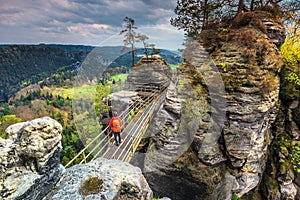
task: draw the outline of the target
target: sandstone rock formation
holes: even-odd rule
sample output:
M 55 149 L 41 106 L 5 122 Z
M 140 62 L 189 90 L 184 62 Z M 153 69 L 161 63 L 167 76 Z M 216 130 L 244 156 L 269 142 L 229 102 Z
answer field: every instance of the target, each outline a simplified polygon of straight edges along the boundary
M 127 89 L 135 91 L 151 91 L 153 88 L 168 85 L 172 76 L 172 72 L 170 66 L 158 55 L 154 55 L 148 58 L 143 58 L 137 63 L 135 65 L 128 76 L 126 85 Z
M 27 122 L 18 123 L 7 128 L 7 140 L 0 138 L 0 199 L 41 199 L 45 194 L 51 190 L 54 184 L 59 178 L 64 168 L 60 164 L 61 139 L 62 126 L 56 121 L 47 117 L 45 117 Z
M 11 126 L 6 130 L 7 136 L 6 140 L 0 138 L 0 199 L 6 200 L 15 199 L 32 199 L 36 200 L 43 199 L 106 199 L 137 199 L 152 200 L 153 194 L 140 169 L 129 164 L 117 160 L 97 159 L 89 163 L 85 164 L 76 165 L 70 168 L 66 169 L 60 164 L 61 138 L 62 126 L 56 121 L 48 117 L 44 117 L 32 121 L 19 123 Z
M 208 97 L 204 88 L 199 85 L 195 87 L 192 82 L 200 73 L 196 71 L 195 67 L 185 66 L 180 70 L 177 84 L 171 83 L 168 89 L 165 101 L 151 123 L 148 133 L 153 141 L 144 156 L 144 164 L 143 169 L 147 180 L 153 190 L 161 196 L 169 196 L 172 200 L 189 199 L 229 199 L 231 196 L 231 188 L 237 186 L 236 181 L 233 176 L 226 172 L 222 161 L 226 160 L 218 146 L 217 141 L 219 138 L 215 133 L 220 134 L 213 128 L 219 128 L 212 124 L 207 126 L 211 119 L 209 104 L 207 101 Z M 207 74 L 207 77 L 218 75 L 207 65 L 209 60 L 207 52 L 202 48 L 201 50 L 197 49 L 197 53 L 201 54 L 201 57 L 190 54 L 186 55 L 197 59 L 197 66 L 205 65 Z M 198 161 L 204 154 L 198 153 L 191 151 L 191 147 L 206 152 L 207 163 L 221 163 L 219 167 L 211 167 L 211 164 L 207 165 Z M 203 132 L 200 136 L 202 128 L 210 131 L 209 137 L 206 137 Z M 215 79 L 213 81 L 215 85 L 220 86 Z M 202 142 L 207 149 L 201 149 Z M 209 194 L 212 190 L 214 194 Z M 219 99 L 220 103 L 223 101 Z
M 122 161 L 114 160 L 108 160 L 103 158 L 99 158 L 84 165 L 76 165 L 67 169 L 57 184 L 55 189 L 48 194 L 43 200 L 49 200 L 74 199 L 78 200 L 85 199 L 121 199 L 128 199 L 151 200 L 153 195 L 149 186 L 142 174 L 140 169 Z M 94 179 L 99 181 L 95 184 L 89 185 L 89 181 Z
M 170 88 L 173 94 L 172 98 L 167 98 L 165 103 L 158 113 L 157 119 L 150 128 L 153 142 L 145 156 L 145 164 L 144 168 L 146 177 L 152 189 L 162 196 L 170 195 L 171 199 L 231 199 L 232 194 L 252 199 L 259 187 L 265 168 L 272 133 L 271 127 L 275 120 L 278 111 L 279 93 L 279 73 L 283 64 L 277 47 L 284 41 L 283 26 L 268 15 L 261 13 L 257 14 L 252 20 L 260 19 L 264 23 L 251 22 L 247 25 L 225 30 L 213 30 L 207 35 L 221 38 L 219 44 L 209 47 L 210 55 L 204 49 L 201 41 L 194 41 L 187 45 L 184 55 L 185 62 L 183 66 L 179 68 L 179 80 L 175 90 Z M 286 183 L 281 192 L 286 193 L 290 187 L 293 194 L 295 190 Z M 185 148 L 186 152 L 178 151 L 178 147 Z M 170 107 L 170 101 L 177 102 Z M 175 162 L 168 162 L 172 156 Z M 181 190 L 179 186 L 187 188 Z
M 300 128 L 300 120 L 299 91 L 293 87 L 297 86 L 285 81 L 282 81 L 280 96 L 281 98 L 279 112 L 277 116 L 276 121 L 273 125 L 273 140 L 271 146 L 269 149 L 269 156 L 260 189 L 262 190 L 263 197 L 269 199 L 300 199 L 299 162 Z M 284 80 L 284 75 L 287 69 L 283 67 L 282 80 Z
M 213 59 L 221 69 L 223 62 L 226 67 L 226 73 L 224 69 L 222 74 L 228 94 L 227 95 L 227 106 L 225 127 L 223 129 L 223 137 L 227 155 L 233 168 L 240 168 L 241 171 L 237 177 L 240 186 L 234 191 L 238 196 L 242 196 L 256 187 L 259 183 L 265 166 L 267 150 L 270 143 L 271 135 L 271 125 L 275 120 L 277 112 L 276 104 L 279 96 L 279 80 L 278 73 L 282 64 L 279 58 L 280 56 L 276 47 L 264 34 L 250 29 L 242 29 L 234 33 L 233 37 L 237 39 L 243 34 L 245 38 L 250 36 L 256 38 L 257 42 L 252 43 L 254 51 L 247 48 L 233 41 L 229 44 L 224 45 L 213 55 Z M 251 56 L 254 52 L 257 56 Z M 255 62 L 251 59 L 259 60 Z M 261 52 L 258 52 L 261 47 Z
M 256 11 L 256 16 L 261 19 L 262 22 L 265 26 L 267 33 L 268 36 L 277 47 L 278 45 L 278 47 L 284 43 L 286 36 L 285 28 L 283 24 L 280 22 L 273 19 L 272 18 L 271 14 L 264 12 L 260 11 Z
M 112 106 L 111 110 L 113 111 L 111 112 L 117 112 L 119 116 L 122 112 L 124 117 L 126 115 L 129 113 L 123 113 L 125 110 L 133 104 L 136 103 L 141 102 L 142 100 L 140 96 L 138 96 L 138 93 L 133 91 L 126 91 L 122 90 L 111 94 L 109 97 L 110 105 Z

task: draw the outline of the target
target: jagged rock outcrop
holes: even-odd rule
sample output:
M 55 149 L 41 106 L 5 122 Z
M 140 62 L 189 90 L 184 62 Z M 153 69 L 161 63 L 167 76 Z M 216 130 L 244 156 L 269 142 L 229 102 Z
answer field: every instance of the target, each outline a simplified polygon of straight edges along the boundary
M 168 196 L 172 199 L 230 199 L 231 195 L 231 188 L 235 188 L 237 185 L 235 178 L 225 171 L 225 167 L 222 163 L 217 166 L 213 167 L 200 162 L 197 153 L 189 151 L 192 146 L 196 146 L 195 141 L 198 137 L 199 127 L 208 128 L 204 122 L 210 121 L 209 106 L 204 88 L 197 86 L 197 90 L 192 86 L 190 78 L 199 74 L 194 70 L 186 68 L 179 74 L 177 88 L 172 82 L 167 90 L 166 100 L 151 123 L 148 133 L 154 142 L 148 149 L 144 156 L 143 167 L 143 171 L 152 189 L 161 196 Z M 224 161 L 225 159 L 220 150 L 216 145 L 209 146 L 211 162 Z M 206 142 L 215 140 L 215 134 L 211 137 L 207 137 Z M 184 70 L 189 71 L 188 76 Z M 203 57 L 208 62 L 208 58 Z
M 50 191 L 55 183 L 59 178 L 64 168 L 60 164 L 61 138 L 62 126 L 56 121 L 47 117 L 45 117 L 26 122 L 19 123 L 6 128 L 7 137 L 6 141 L 0 137 L 0 199 L 33 199 L 37 200 L 42 198 L 47 193 Z
M 280 46 L 284 43 L 286 36 L 285 28 L 282 22 L 272 19 L 272 15 L 266 12 L 260 11 L 256 11 L 256 16 L 261 20 L 264 25 L 268 36 L 276 46 Z
M 287 77 L 291 70 L 289 66 L 284 66 L 280 73 L 281 82 L 278 106 L 279 110 L 275 123 L 272 126 L 272 142 L 268 150 L 268 158 L 262 180 L 260 184 L 261 195 L 263 199 L 294 200 L 300 199 L 299 165 L 299 161 L 300 129 L 300 122 L 299 118 L 300 114 L 299 97 L 299 88 L 294 84 L 288 81 L 287 82 Z M 281 25 L 273 21 L 264 20 L 268 33 L 268 35 L 277 46 L 279 46 L 283 43 L 285 38 L 284 29 Z
M 269 153 L 269 157 L 261 184 L 262 196 L 267 199 L 273 199 L 296 200 L 300 199 L 299 163 L 300 129 L 300 122 L 299 118 L 300 114 L 299 98 L 299 94 L 288 95 L 287 93 L 297 93 L 297 90 L 292 89 L 290 90 L 282 89 L 280 93 L 281 100 L 280 103 L 280 109 L 275 122 L 273 125 L 273 139 Z M 285 83 L 287 82 L 283 81 L 281 87 L 284 88 L 289 84 L 292 86 L 292 83 Z M 284 77 L 281 78 L 284 80 Z
M 124 111 L 133 104 L 136 103 L 141 102 L 142 100 L 140 96 L 139 97 L 138 92 L 130 91 L 126 91 L 122 90 L 111 94 L 109 96 L 109 105 L 110 105 L 113 107 L 111 108 L 112 112 L 115 112 L 119 114 L 121 114 L 122 112 L 124 117 L 126 115 L 129 113 L 124 113 L 123 113 Z
M 68 168 L 56 185 L 54 190 L 49 193 L 43 200 L 58 200 L 66 198 L 79 200 L 84 199 L 106 199 L 110 200 L 115 199 L 129 199 L 152 200 L 153 194 L 140 169 L 122 161 L 114 160 L 108 160 L 103 158 L 99 158 L 86 164 L 76 165 L 70 168 Z
M 226 44 L 212 55 L 215 62 L 221 69 L 224 64 L 226 68 L 222 74 L 227 91 L 229 91 L 227 95 L 227 106 L 225 127 L 223 129 L 223 137 L 227 155 L 233 167 L 242 171 L 236 177 L 240 187 L 233 191 L 239 196 L 242 196 L 256 187 L 260 181 L 261 175 L 264 171 L 268 146 L 271 138 L 271 125 L 275 120 L 277 112 L 276 104 L 279 96 L 279 80 L 278 73 L 282 64 L 278 50 L 274 44 L 269 40 L 267 36 L 255 30 L 246 28 L 235 32 L 232 36 L 234 39 L 230 44 Z M 247 37 L 251 40 L 255 38 L 256 42 L 251 41 L 252 49 L 248 49 L 248 47 L 240 44 Z
M 48 117 L 44 117 L 27 122 L 23 122 L 11 126 L 6 130 L 7 134 L 7 139 L 0 138 L 0 199 L 7 200 L 13 199 L 17 200 L 26 199 L 30 200 L 49 199 L 104 199 L 110 200 L 115 199 L 137 199 L 152 200 L 153 194 L 140 169 L 122 161 L 100 158 L 86 164 L 76 165 L 70 168 L 66 169 L 60 164 L 61 138 L 62 126 L 56 121 Z
M 161 56 L 157 55 L 153 55 L 147 59 L 146 57 L 142 58 L 139 62 L 135 64 L 127 78 L 126 87 L 131 90 L 140 91 L 150 91 L 154 89 L 156 88 L 154 87 L 160 88 L 161 86 L 165 86 L 169 84 L 170 80 L 172 77 L 172 71 L 169 65 L 165 62 Z
M 254 191 L 257 191 L 265 168 L 272 133 L 271 127 L 275 120 L 278 111 L 279 93 L 279 73 L 283 64 L 277 47 L 283 40 L 282 32 L 284 32 L 281 26 L 276 26 L 279 22 L 260 13 L 261 20 L 269 24 L 273 22 L 273 26 L 263 27 L 263 23 L 259 23 L 259 28 L 253 23 L 230 29 L 221 29 L 210 33 L 216 35 L 221 34 L 222 41 L 210 49 L 210 56 L 203 47 L 202 42 L 194 41 L 187 45 L 184 54 L 185 63 L 179 69 L 179 80 L 172 98 L 167 98 L 149 130 L 151 131 L 153 142 L 145 156 L 144 168 L 146 177 L 152 189 L 163 196 L 168 196 L 172 199 L 231 199 L 232 194 L 253 199 Z M 275 25 L 279 31 L 272 31 L 271 35 L 263 30 L 274 30 Z M 168 106 L 171 99 L 175 102 L 175 108 Z M 186 192 L 177 187 L 187 184 Z M 254 16 L 252 20 L 258 20 Z

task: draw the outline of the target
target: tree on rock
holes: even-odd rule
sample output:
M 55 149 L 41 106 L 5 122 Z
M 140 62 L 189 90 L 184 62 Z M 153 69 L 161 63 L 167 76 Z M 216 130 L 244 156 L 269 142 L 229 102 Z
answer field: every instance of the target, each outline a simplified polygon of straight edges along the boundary
M 177 17 L 171 18 L 170 23 L 174 26 L 185 31 L 187 36 L 194 38 L 200 34 L 201 30 L 207 28 L 211 23 L 228 21 L 233 19 L 240 14 L 251 11 L 266 11 L 271 13 L 274 17 L 278 17 L 289 20 L 299 20 L 300 1 L 282 0 L 178 0 L 177 5 L 174 11 Z
M 132 67 L 134 64 L 135 46 L 136 36 L 137 35 L 135 31 L 134 30 L 138 28 L 135 26 L 135 22 L 134 19 L 126 16 L 123 21 L 124 21 L 124 25 L 125 27 L 120 33 L 120 34 L 124 34 L 125 32 L 123 43 L 124 41 L 125 48 L 128 44 L 129 45 L 131 46 L 132 60 Z
M 149 44 L 145 41 L 149 39 L 149 37 L 145 35 L 139 33 L 136 37 L 139 42 L 142 42 L 144 50 L 145 55 L 146 53 L 146 58 L 148 61 L 148 54 L 149 56 L 148 50 Z

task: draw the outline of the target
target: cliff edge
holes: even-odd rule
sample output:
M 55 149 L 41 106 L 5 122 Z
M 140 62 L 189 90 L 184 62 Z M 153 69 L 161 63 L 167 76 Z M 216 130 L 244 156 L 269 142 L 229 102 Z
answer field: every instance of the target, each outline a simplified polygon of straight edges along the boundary
M 265 171 L 273 132 L 273 126 L 279 110 L 280 71 L 283 66 L 278 47 L 282 44 L 285 38 L 284 27 L 280 21 L 267 12 L 251 12 L 238 17 L 230 26 L 208 29 L 204 30 L 200 38 L 187 44 L 184 54 L 184 62 L 178 69 L 178 84 L 174 87 L 169 89 L 169 96 L 153 121 L 148 133 L 151 137 L 151 142 L 145 157 L 144 167 L 145 175 L 152 189 L 161 196 L 169 196 L 173 199 L 230 199 L 234 196 L 249 199 L 263 199 L 259 191 L 261 182 Z M 290 192 L 284 188 L 281 192 L 289 199 L 295 198 L 295 186 L 289 181 Z

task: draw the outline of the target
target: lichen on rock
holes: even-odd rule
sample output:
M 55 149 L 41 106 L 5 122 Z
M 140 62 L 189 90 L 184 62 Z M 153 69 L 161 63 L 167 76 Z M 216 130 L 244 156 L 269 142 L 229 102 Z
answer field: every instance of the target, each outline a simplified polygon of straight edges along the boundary
M 56 185 L 54 190 L 53 190 L 42 199 L 45 200 L 60 200 L 65 198 L 78 200 L 83 199 L 129 199 L 152 200 L 153 194 L 140 169 L 122 161 L 114 160 L 110 160 L 102 158 L 100 158 L 85 164 L 81 164 L 68 168 Z M 99 185 L 90 185 L 91 182 Z

